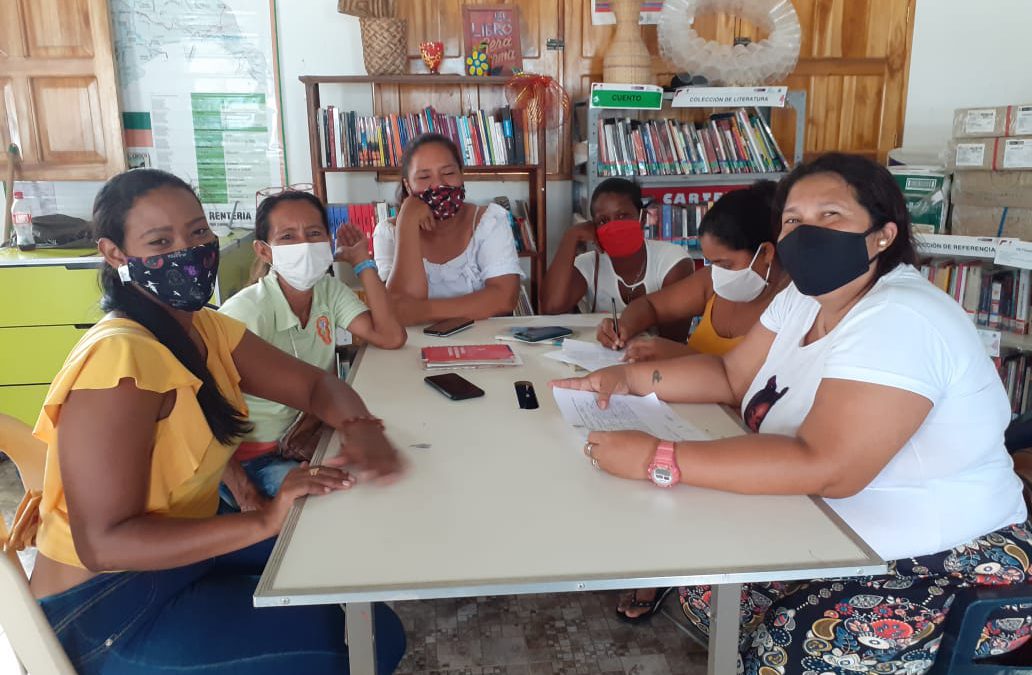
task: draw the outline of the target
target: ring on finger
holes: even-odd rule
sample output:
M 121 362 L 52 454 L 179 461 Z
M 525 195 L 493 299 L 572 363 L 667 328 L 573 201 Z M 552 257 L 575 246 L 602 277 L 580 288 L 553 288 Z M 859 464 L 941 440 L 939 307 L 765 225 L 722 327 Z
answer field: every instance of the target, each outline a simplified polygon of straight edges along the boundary
M 319 467 L 314 467 L 309 470 L 309 475 L 313 477 L 317 476 L 319 473 Z
M 596 469 L 600 469 L 600 467 L 597 459 L 592 457 L 591 461 L 594 468 Z
M 583 451 L 586 456 L 593 459 L 593 448 L 598 444 L 591 442 L 586 442 L 583 447 Z

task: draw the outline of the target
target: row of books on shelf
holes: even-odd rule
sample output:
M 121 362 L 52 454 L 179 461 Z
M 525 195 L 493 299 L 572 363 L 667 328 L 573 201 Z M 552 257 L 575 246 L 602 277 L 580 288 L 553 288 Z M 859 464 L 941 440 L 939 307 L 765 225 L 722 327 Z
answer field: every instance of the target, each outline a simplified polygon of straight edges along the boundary
M 732 112 L 712 114 L 707 122 L 687 122 L 671 119 L 638 120 L 629 118 L 600 118 L 597 125 L 598 149 L 597 169 L 599 176 L 643 176 L 766 173 L 788 171 L 789 163 L 777 143 L 766 120 L 756 112 L 739 109 Z
M 1032 398 L 1032 355 L 1022 352 L 998 359 L 998 370 L 1005 387 L 1011 406 L 1012 418 L 1021 416 L 1028 412 Z
M 493 201 L 500 206 L 507 212 L 510 226 L 512 230 L 518 253 L 537 253 L 537 244 L 534 232 L 534 222 L 530 212 L 528 203 L 522 199 L 510 200 L 506 197 L 496 197 Z
M 1030 303 L 1032 303 L 1032 271 L 1025 269 L 995 268 L 976 262 L 959 262 L 947 260 L 923 264 L 920 270 L 931 282 L 949 294 L 960 303 L 978 326 L 1020 334 L 1027 334 L 1029 327 Z
M 387 202 L 376 202 L 372 203 L 353 203 L 349 204 L 333 203 L 327 205 L 327 210 L 331 239 L 336 236 L 337 229 L 343 224 L 352 224 L 359 228 L 369 239 L 369 253 L 372 254 L 372 237 L 377 224 L 397 215 L 397 207 Z M 537 249 L 534 229 L 527 202 L 523 200 L 510 200 L 505 197 L 499 197 L 493 200 L 506 210 L 513 233 L 516 246 L 518 252 L 536 253 Z
M 320 163 L 323 168 L 390 168 L 399 166 L 403 151 L 411 140 L 425 133 L 439 133 L 451 139 L 461 151 L 465 166 L 496 166 L 538 164 L 537 129 L 528 123 L 525 111 L 504 106 L 494 113 L 479 109 L 464 115 L 443 114 L 428 106 L 418 113 L 378 115 L 363 115 L 333 106 L 318 109 Z
M 332 241 L 335 237 L 338 229 L 342 224 L 352 224 L 359 228 L 368 238 L 369 251 L 372 256 L 372 238 L 376 225 L 380 222 L 396 216 L 397 210 L 395 206 L 386 202 L 377 202 L 373 203 L 354 203 L 350 204 L 336 203 L 327 204 L 327 214 Z
M 647 239 L 664 241 L 673 243 L 689 249 L 699 249 L 698 234 L 699 226 L 703 217 L 715 202 L 711 201 L 697 204 L 683 205 L 661 204 L 649 206 L 646 210 L 646 218 L 643 224 L 644 234 Z

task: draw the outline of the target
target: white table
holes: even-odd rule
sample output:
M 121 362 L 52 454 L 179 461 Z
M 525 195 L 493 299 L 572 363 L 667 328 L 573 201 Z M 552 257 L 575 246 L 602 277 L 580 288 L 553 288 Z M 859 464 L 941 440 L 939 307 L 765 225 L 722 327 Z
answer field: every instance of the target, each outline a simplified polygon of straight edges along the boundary
M 349 491 L 306 500 L 291 512 L 255 593 L 255 606 L 345 603 L 353 673 L 374 673 L 370 602 L 705 584 L 713 584 L 710 673 L 735 672 L 740 583 L 885 573 L 884 562 L 820 500 L 801 496 L 747 496 L 684 486 L 662 491 L 646 481 L 621 480 L 592 468 L 575 433 L 561 418 L 546 382 L 572 374 L 572 367 L 539 357 L 553 347 L 513 344 L 526 363 L 520 367 L 458 371 L 487 392 L 483 398 L 452 402 L 424 384 L 418 349 L 429 344 L 481 344 L 515 325 L 564 325 L 577 329 L 579 338 L 592 340 L 598 315 L 485 320 L 450 338 L 432 338 L 410 328 L 408 344 L 401 351 L 363 350 L 352 372 L 352 383 L 372 412 L 385 420 L 389 435 L 408 461 L 407 475 L 390 487 L 359 485 Z M 743 433 L 736 419 L 716 405 L 676 405 L 675 410 L 717 438 Z M 512 383 L 518 380 L 533 381 L 540 409 L 520 410 Z M 337 453 L 337 444 L 327 436 L 320 452 Z M 656 546 L 628 545 L 645 540 Z

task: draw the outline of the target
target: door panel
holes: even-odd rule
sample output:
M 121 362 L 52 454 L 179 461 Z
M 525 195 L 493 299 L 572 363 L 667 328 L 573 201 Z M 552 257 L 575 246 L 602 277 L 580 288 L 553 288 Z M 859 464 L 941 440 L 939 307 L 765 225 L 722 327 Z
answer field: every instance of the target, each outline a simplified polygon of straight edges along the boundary
M 18 143 L 21 153 L 20 180 L 103 180 L 126 168 L 112 49 L 110 22 L 106 0 L 4 0 L 0 5 L 0 87 L 4 99 L 0 103 L 0 141 Z M 0 170 L 7 164 L 5 155 L 0 158 Z

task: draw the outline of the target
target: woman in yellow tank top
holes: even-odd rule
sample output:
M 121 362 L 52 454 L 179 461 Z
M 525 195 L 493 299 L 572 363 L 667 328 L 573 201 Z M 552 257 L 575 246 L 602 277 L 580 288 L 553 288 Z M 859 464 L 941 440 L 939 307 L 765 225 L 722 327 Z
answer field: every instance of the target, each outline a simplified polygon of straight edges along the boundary
M 348 662 L 343 615 L 338 608 L 255 609 L 250 599 L 273 542 L 295 498 L 349 488 L 355 479 L 341 468 L 347 463 L 385 478 L 399 471 L 399 456 L 354 390 L 331 374 L 293 358 L 247 331 L 242 323 L 205 307 L 217 276 L 219 247 L 198 199 L 187 183 L 165 172 L 140 168 L 110 179 L 95 199 L 93 218 L 104 266 L 100 275 L 107 315 L 82 337 L 51 385 L 34 433 L 48 445 L 36 562 L 30 585 L 77 672 L 86 674 L 196 672 L 216 674 L 301 672 L 324 673 L 347 672 Z M 278 494 L 261 509 L 217 516 L 219 480 L 241 436 L 249 430 L 244 392 L 306 411 L 348 435 L 339 457 L 288 473 Z M 396 616 L 384 606 L 376 609 L 378 655 L 383 673 L 392 671 L 404 650 L 404 632 Z
M 780 227 L 772 209 L 777 184 L 767 181 L 722 196 L 703 218 L 699 228 L 700 246 L 710 265 L 702 270 L 668 287 L 634 300 L 619 317 L 620 334 L 616 335 L 612 320 L 606 318 L 598 328 L 597 337 L 601 343 L 612 348 L 627 347 L 627 361 L 647 361 L 700 353 L 720 356 L 734 348 L 758 320 L 776 294 L 788 285 L 789 280 L 779 264 L 775 252 Z M 616 611 L 619 618 L 632 623 L 647 620 L 659 607 L 670 589 L 649 588 L 629 591 L 621 596 Z M 686 344 L 659 337 L 635 337 L 654 327 L 697 317 L 702 317 Z
M 598 326 L 597 337 L 602 344 L 615 349 L 626 347 L 628 361 L 642 361 L 669 358 L 697 352 L 721 355 L 731 350 L 756 322 L 774 296 L 789 283 L 777 260 L 775 246 L 779 229 L 771 211 L 776 184 L 765 180 L 746 189 L 734 191 L 721 197 L 703 218 L 699 228 L 700 246 L 710 265 L 683 280 L 633 301 L 619 317 L 620 335 L 615 334 L 613 321 L 607 318 Z M 661 338 L 639 336 L 644 332 L 657 326 L 701 317 L 687 344 Z

